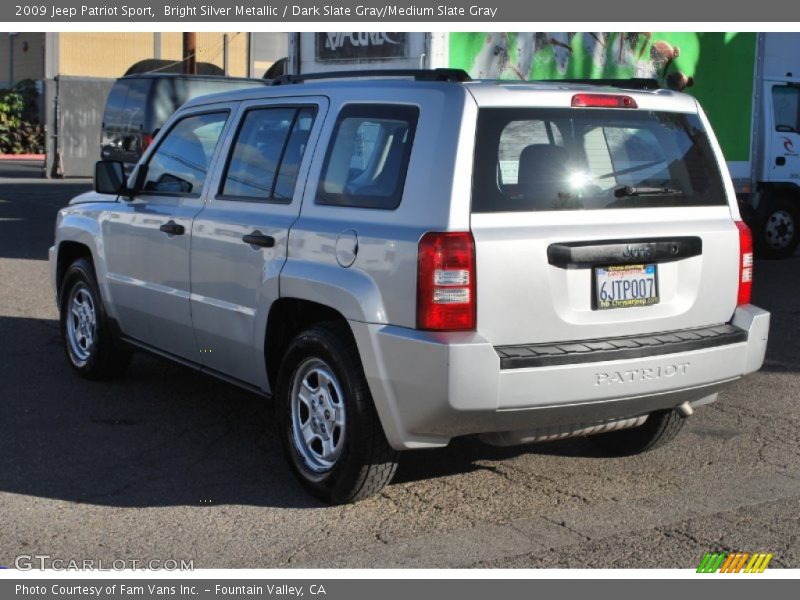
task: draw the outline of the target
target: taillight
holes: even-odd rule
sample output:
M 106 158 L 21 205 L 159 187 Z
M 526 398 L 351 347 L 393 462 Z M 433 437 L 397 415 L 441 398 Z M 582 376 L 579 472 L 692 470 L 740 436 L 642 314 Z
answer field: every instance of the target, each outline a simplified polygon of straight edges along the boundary
M 419 242 L 418 256 L 417 311 L 417 328 L 427 330 L 474 330 L 476 323 L 476 297 L 475 252 L 474 240 L 470 232 L 433 232 L 425 234 Z
M 583 93 L 573 95 L 571 103 L 571 107 L 586 107 L 609 108 L 638 108 L 637 104 L 633 98 L 629 96 L 616 94 Z
M 141 152 L 144 153 L 144 152 L 152 143 L 154 138 L 151 134 L 142 134 Z
M 739 275 L 737 305 L 749 304 L 751 300 L 752 283 L 753 275 L 753 244 L 751 230 L 744 222 L 736 221 L 736 225 L 739 231 Z

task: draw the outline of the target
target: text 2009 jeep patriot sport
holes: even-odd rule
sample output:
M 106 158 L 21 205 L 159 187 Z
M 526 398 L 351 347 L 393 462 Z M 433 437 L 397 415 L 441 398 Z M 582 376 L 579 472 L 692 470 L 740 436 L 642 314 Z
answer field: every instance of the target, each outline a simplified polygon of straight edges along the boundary
M 398 450 L 445 446 L 455 436 L 479 434 L 489 443 L 506 445 L 588 434 L 610 452 L 628 454 L 647 450 L 672 439 L 695 407 L 714 401 L 721 387 L 762 366 L 770 314 L 751 305 L 752 248 L 718 144 L 696 100 L 672 91 L 560 83 L 471 82 L 464 72 L 438 70 L 281 78 L 269 87 L 208 96 L 190 101 L 171 118 L 126 181 L 120 163 L 98 162 L 94 191 L 77 197 L 59 213 L 50 261 L 67 357 L 79 374 L 97 380 L 121 373 L 133 348 L 146 349 L 272 397 L 286 454 L 293 471 L 313 494 L 333 502 L 355 501 L 375 493 L 392 479 Z

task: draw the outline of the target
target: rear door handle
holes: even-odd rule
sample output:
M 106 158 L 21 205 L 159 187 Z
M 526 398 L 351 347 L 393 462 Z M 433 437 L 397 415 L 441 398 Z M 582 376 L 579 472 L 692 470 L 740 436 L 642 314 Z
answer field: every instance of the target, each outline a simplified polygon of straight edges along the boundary
M 275 237 L 263 234 L 258 230 L 256 230 L 251 233 L 243 236 L 242 239 L 245 243 L 252 245 L 268 248 L 275 246 Z
M 176 223 L 172 220 L 171 220 L 164 224 L 159 227 L 160 231 L 165 233 L 169 235 L 183 235 L 185 232 L 185 227 Z

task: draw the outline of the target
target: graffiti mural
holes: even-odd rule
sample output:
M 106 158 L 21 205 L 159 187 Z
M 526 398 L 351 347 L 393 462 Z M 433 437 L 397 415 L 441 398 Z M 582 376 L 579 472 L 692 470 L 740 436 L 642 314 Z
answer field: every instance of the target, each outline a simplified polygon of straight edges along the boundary
M 637 77 L 658 79 L 663 86 L 681 90 L 693 85 L 693 77 L 676 67 L 676 61 L 681 55 L 681 47 L 676 42 L 655 36 L 650 32 L 588 32 L 580 33 L 526 32 L 516 33 L 493 32 L 484 34 L 462 34 L 466 36 L 477 35 L 484 37 L 480 48 L 467 68 L 476 78 L 518 79 L 522 80 L 564 78 L 624 78 Z M 469 47 L 459 48 L 456 40 L 456 53 L 468 61 Z M 690 44 L 689 53 L 684 52 L 684 61 L 691 65 L 695 44 Z
M 683 32 L 506 32 L 459 33 L 450 33 L 449 66 L 466 70 L 473 78 L 519 80 L 584 79 L 614 79 L 645 78 L 658 80 L 662 87 L 686 92 L 696 96 L 709 116 L 728 160 L 746 160 L 749 155 L 749 118 L 752 100 L 752 82 L 755 57 L 755 34 L 727 32 L 711 33 Z

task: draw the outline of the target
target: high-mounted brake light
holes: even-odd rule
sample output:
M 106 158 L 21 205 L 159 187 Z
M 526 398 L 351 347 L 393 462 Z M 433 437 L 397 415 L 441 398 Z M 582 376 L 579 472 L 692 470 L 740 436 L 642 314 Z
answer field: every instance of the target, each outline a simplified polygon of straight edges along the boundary
M 586 107 L 609 108 L 630 108 L 634 109 L 638 108 L 636 101 L 632 97 L 624 95 L 614 94 L 586 93 L 579 93 L 572 96 L 571 107 Z
M 474 330 L 476 323 L 476 300 L 475 249 L 473 237 L 470 232 L 425 233 L 419 243 L 418 256 L 417 310 L 417 328 L 427 330 Z
M 752 283 L 753 275 L 753 244 L 751 231 L 745 223 L 740 221 L 736 221 L 736 225 L 739 231 L 739 279 L 738 286 L 737 305 L 749 304 L 751 300 Z

